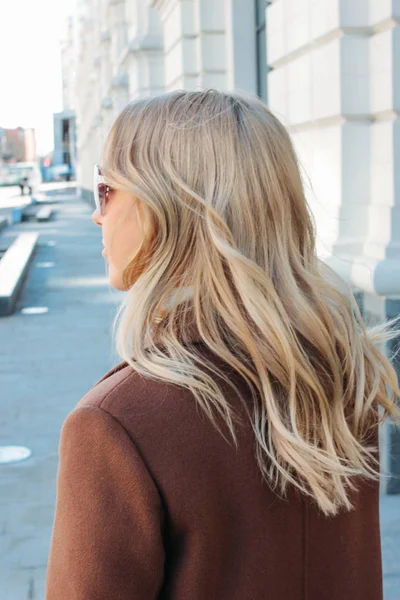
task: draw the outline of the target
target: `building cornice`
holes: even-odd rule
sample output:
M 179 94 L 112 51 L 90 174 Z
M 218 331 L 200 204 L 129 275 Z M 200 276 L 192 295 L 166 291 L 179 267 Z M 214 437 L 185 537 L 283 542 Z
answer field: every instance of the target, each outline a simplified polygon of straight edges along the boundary
M 129 52 L 135 54 L 141 52 L 150 52 L 159 51 L 163 49 L 163 45 L 161 37 L 157 36 L 146 35 L 142 36 L 135 36 L 129 43 Z
M 147 0 L 149 6 L 158 10 L 161 10 L 163 7 L 168 1 L 169 0 Z
M 121 88 L 128 88 L 129 86 L 129 79 L 127 74 L 118 74 L 113 77 L 111 83 L 111 87 L 112 89 Z
M 111 40 L 111 33 L 109 29 L 103 29 L 100 34 L 100 42 L 107 42 Z
M 102 108 L 108 110 L 112 108 L 113 106 L 112 100 L 111 97 L 104 97 L 101 103 Z
M 172 0 L 147 0 L 149 6 L 163 13 L 165 13 L 172 3 Z

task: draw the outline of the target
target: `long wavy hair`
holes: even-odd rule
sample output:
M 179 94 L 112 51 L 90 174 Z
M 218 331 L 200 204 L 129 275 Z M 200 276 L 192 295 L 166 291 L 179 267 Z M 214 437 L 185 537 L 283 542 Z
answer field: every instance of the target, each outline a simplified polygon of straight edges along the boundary
M 226 423 L 229 443 L 237 443 L 237 417 L 210 371 L 240 391 L 215 363 L 201 355 L 177 333 L 185 328 L 185 310 L 179 310 L 189 302 L 202 343 L 247 382 L 250 393 L 243 401 L 254 432 L 257 461 L 263 477 L 274 490 L 285 497 L 289 484 L 315 501 L 326 516 L 354 508 L 349 498 L 349 489 L 356 489 L 354 476 L 380 479 L 378 445 L 369 445 L 379 423 L 389 416 L 398 422 L 400 413 L 395 400 L 400 391 L 395 371 L 380 345 L 397 334 L 387 323 L 367 329 L 349 286 L 315 256 L 315 227 L 307 205 L 297 159 L 287 130 L 259 99 L 211 90 L 192 92 L 178 91 L 132 102 L 125 107 L 113 125 L 104 148 L 102 170 L 110 186 L 130 193 L 142 206 L 144 243 L 130 261 L 124 273 L 125 297 L 113 324 L 117 354 L 142 375 L 188 388 L 217 429 L 223 434 L 218 416 Z

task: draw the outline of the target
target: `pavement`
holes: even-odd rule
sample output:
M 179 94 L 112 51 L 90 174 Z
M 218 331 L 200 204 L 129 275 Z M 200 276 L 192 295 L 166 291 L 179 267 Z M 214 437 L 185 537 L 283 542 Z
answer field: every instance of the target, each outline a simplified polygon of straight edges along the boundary
M 110 329 L 121 294 L 109 288 L 104 259 L 101 255 L 101 230 L 92 223 L 89 207 L 66 190 L 61 194 L 52 196 L 56 213 L 49 223 L 25 222 L 5 229 L 0 234 L 0 246 L 7 246 L 20 231 L 38 231 L 40 235 L 37 250 L 14 314 L 0 319 L 0 445 L 22 445 L 32 450 L 32 456 L 24 462 L 0 466 L 0 600 L 38 600 L 44 597 L 46 565 L 54 513 L 59 436 L 62 422 L 80 399 L 106 371 L 119 361 L 112 349 Z M 48 313 L 34 315 L 22 314 L 21 310 L 28 307 L 47 307 Z
M 46 202 L 53 197 L 61 192 L 65 196 L 68 192 L 75 193 L 76 181 L 69 182 L 46 182 L 42 184 L 38 190 L 31 195 L 27 194 L 21 195 L 19 186 L 0 186 L 0 217 L 10 218 L 13 208 L 21 207 L 21 208 L 32 203 L 32 197 L 37 203 Z
M 72 188 L 59 187 L 46 193 L 53 202 L 56 214 L 49 223 L 24 222 L 7 228 L 0 233 L 0 247 L 9 244 L 20 231 L 36 231 L 40 233 L 38 248 L 14 314 L 0 319 L 0 445 L 22 445 L 32 450 L 32 456 L 24 462 L 0 466 L 0 600 L 40 600 L 44 599 L 46 568 L 54 513 L 59 436 L 63 421 L 80 399 L 105 372 L 120 360 L 112 349 L 111 325 L 122 294 L 109 288 L 104 261 L 101 255 L 101 230 L 92 223 L 90 208 L 75 196 Z M 382 495 L 380 503 L 385 600 L 400 600 L 400 495 L 392 496 Z M 49 309 L 44 314 L 23 314 L 22 308 L 41 307 Z

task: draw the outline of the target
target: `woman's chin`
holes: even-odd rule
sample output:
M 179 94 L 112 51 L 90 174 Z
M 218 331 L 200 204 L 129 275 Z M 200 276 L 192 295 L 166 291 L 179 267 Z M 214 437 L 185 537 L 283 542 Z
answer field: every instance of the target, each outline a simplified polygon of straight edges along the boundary
M 109 284 L 115 289 L 119 291 L 126 291 L 126 287 L 124 285 L 122 272 L 115 270 L 109 263 L 108 268 Z
M 116 277 L 118 276 L 112 277 L 110 276 L 109 280 L 112 287 L 115 289 L 119 291 L 126 291 L 126 288 L 123 283 L 122 278 L 123 277 Z

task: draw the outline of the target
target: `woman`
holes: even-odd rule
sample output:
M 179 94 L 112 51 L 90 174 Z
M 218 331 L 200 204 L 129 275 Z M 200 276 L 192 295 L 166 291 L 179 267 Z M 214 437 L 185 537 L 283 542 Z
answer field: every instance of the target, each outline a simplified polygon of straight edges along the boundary
M 395 372 L 375 344 L 390 335 L 383 327 L 367 333 L 351 291 L 316 258 L 314 233 L 295 156 L 287 131 L 259 100 L 212 91 L 176 92 L 131 103 L 122 111 L 109 134 L 96 184 L 97 207 L 92 220 L 102 228 L 111 285 L 127 294 L 116 321 L 116 347 L 123 360 L 88 392 L 64 422 L 61 436 L 57 502 L 47 580 L 47 600 L 146 600 L 155 599 L 192 600 L 381 600 L 382 584 L 379 520 L 378 414 L 400 418 L 394 401 L 399 390 Z

